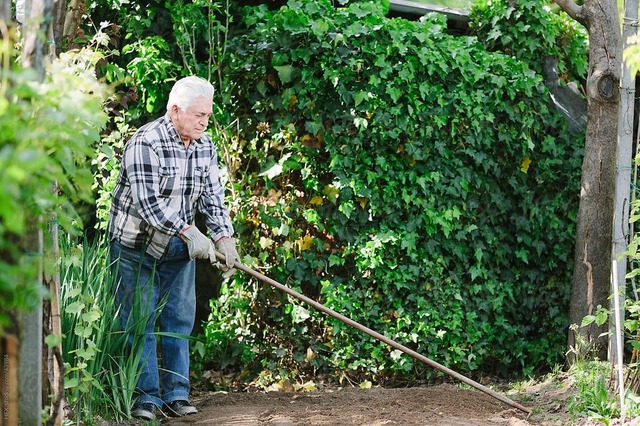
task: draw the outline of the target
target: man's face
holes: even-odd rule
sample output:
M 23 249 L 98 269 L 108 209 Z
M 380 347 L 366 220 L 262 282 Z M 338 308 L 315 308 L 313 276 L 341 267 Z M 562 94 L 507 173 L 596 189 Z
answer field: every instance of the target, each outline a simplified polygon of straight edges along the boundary
M 204 97 L 198 97 L 192 102 L 190 106 L 183 110 L 174 104 L 171 108 L 171 112 L 170 116 L 173 123 L 181 137 L 186 142 L 200 138 L 202 134 L 207 128 L 209 119 L 212 113 L 212 101 Z

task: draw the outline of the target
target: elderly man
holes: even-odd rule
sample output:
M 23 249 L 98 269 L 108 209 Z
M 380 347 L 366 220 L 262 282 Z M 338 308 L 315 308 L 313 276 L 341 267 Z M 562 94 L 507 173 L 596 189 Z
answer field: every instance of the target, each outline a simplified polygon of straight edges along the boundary
M 152 421 L 161 407 L 166 415 L 179 416 L 196 413 L 197 409 L 189 402 L 189 340 L 161 334 L 160 341 L 161 369 L 158 365 L 156 336 L 154 330 L 156 322 L 163 333 L 189 335 L 195 323 L 195 258 L 209 259 L 229 276 L 234 272 L 233 265 L 238 258 L 231 220 L 223 201 L 224 190 L 219 181 L 219 171 L 216 152 L 209 137 L 205 133 L 212 110 L 213 86 L 206 80 L 193 76 L 178 80 L 170 91 L 166 115 L 141 127 L 125 145 L 119 177 L 114 189 L 108 229 L 113 268 L 118 284 L 116 295 L 123 327 L 133 324 L 141 314 L 146 322 L 143 348 L 140 357 L 140 373 L 132 416 Z M 203 215 L 211 238 L 206 237 L 193 223 L 196 209 Z M 226 260 L 218 263 L 213 244 Z

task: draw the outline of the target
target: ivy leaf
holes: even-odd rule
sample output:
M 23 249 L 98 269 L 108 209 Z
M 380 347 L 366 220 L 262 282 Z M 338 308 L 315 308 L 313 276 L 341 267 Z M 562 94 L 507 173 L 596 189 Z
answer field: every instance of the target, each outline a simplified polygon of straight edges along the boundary
M 274 66 L 278 74 L 279 79 L 283 84 L 287 84 L 293 81 L 296 75 L 299 71 L 297 68 L 290 65 L 283 65 L 281 66 Z
M 339 189 L 332 185 L 329 185 L 325 186 L 322 192 L 329 200 L 331 202 L 335 204 L 337 201 L 340 191 Z
M 305 235 L 304 237 L 297 241 L 300 250 L 302 251 L 309 250 L 312 246 L 314 239 L 313 237 L 309 235 Z
M 360 105 L 363 101 L 372 97 L 370 93 L 366 91 L 359 91 L 361 92 L 357 92 L 354 96 L 355 104 L 356 107 Z
M 297 305 L 293 305 L 292 313 L 291 313 L 294 323 L 300 323 L 306 320 L 311 316 L 308 310 L 301 306 Z
M 355 209 L 355 204 L 351 201 L 346 201 L 348 202 L 341 203 L 338 209 L 341 212 L 348 218 L 350 218 L 352 213 Z
M 312 205 L 322 205 L 323 203 L 323 198 L 317 195 L 315 196 L 311 197 L 313 198 L 308 202 Z
M 587 315 L 582 319 L 581 326 L 582 327 L 584 327 L 589 325 L 596 321 L 596 317 L 593 315 Z
M 398 101 L 402 94 L 402 90 L 396 87 L 388 86 L 385 92 L 389 95 L 394 103 Z

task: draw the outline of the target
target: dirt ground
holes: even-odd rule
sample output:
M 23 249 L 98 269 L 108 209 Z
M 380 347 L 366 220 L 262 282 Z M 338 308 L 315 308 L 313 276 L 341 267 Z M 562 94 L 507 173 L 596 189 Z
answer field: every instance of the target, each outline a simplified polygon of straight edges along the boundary
M 501 393 L 506 397 L 530 409 L 530 415 L 473 388 L 452 383 L 446 383 L 429 387 L 395 388 L 376 388 L 362 389 L 358 387 L 317 389 L 310 392 L 293 391 L 263 392 L 195 392 L 191 400 L 199 409 L 199 413 L 182 418 L 163 420 L 162 425 L 244 425 L 248 426 L 267 425 L 351 425 L 370 426 L 395 425 L 482 426 L 526 426 L 530 425 L 559 426 L 569 425 L 592 426 L 600 423 L 571 419 L 566 407 L 572 391 L 570 387 L 558 381 L 525 386 L 517 392 Z M 635 419 L 623 422 L 615 421 L 611 425 L 640 425 Z

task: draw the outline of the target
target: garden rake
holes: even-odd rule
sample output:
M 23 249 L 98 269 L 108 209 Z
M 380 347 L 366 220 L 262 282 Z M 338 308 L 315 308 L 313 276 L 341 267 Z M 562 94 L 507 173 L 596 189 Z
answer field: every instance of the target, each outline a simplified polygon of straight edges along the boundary
M 242 271 L 306 303 L 314 308 L 331 316 L 356 329 L 361 331 L 382 342 L 401 351 L 417 360 L 458 380 L 483 392 L 488 395 L 524 412 L 530 414 L 531 410 L 516 402 L 480 384 L 457 372 L 450 369 L 375 331 L 333 310 L 258 272 L 236 261 L 233 267 Z M 224 262 L 226 257 L 217 251 L 214 252 L 219 261 Z

